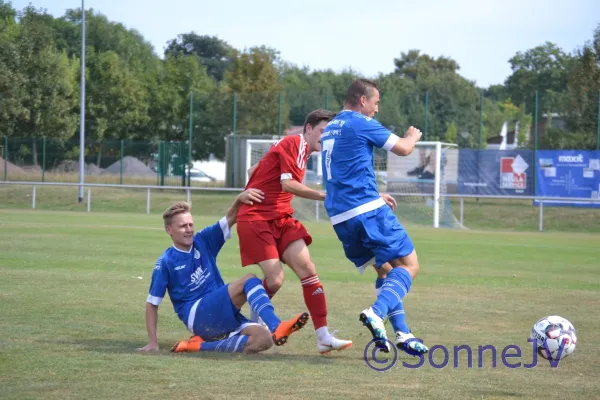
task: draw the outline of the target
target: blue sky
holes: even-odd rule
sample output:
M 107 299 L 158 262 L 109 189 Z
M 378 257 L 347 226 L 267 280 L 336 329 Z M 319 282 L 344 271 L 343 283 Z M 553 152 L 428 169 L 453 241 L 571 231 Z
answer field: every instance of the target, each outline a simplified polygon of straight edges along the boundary
M 459 72 L 482 87 L 502 83 L 511 72 L 508 60 L 518 51 L 523 51 L 548 41 L 554 42 L 569 53 L 592 38 L 593 31 L 600 21 L 600 5 L 597 0 L 455 0 L 451 1 L 437 0 L 421 1 L 389 0 L 360 1 L 356 0 L 313 0 L 289 1 L 265 0 L 244 1 L 152 0 L 87 0 L 84 6 L 103 13 L 110 19 L 137 30 L 154 45 L 156 53 L 162 56 L 165 43 L 180 33 L 195 32 L 219 37 L 237 48 L 265 45 L 279 50 L 284 60 L 313 69 L 331 69 L 338 71 L 350 67 L 370 78 L 380 72 L 387 73 L 394 69 L 393 59 L 413 47 L 433 56 L 450 56 L 462 66 Z M 81 0 L 32 0 L 36 8 L 45 8 L 54 16 L 61 16 L 67 8 L 79 8 Z M 13 6 L 20 9 L 31 1 L 13 0 Z

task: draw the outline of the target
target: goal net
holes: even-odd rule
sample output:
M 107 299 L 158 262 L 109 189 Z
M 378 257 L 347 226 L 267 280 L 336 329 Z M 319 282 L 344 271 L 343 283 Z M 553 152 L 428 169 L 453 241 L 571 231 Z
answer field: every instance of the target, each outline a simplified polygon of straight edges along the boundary
M 406 157 L 400 157 L 381 149 L 374 149 L 373 162 L 380 193 L 388 193 L 395 197 L 398 205 L 395 212 L 401 223 L 440 227 L 458 228 L 460 224 L 454 215 L 450 199 L 441 195 L 455 192 L 458 168 L 458 150 L 455 145 L 438 142 L 420 142 L 412 154 Z M 305 221 L 329 220 L 322 202 L 304 199 L 295 196 L 292 203 L 295 218 Z M 246 143 L 246 170 L 259 161 L 262 157 L 277 140 L 264 139 L 258 140 L 248 139 Z M 321 162 L 321 153 L 313 153 L 308 160 L 304 184 L 318 190 L 323 190 Z M 248 183 L 248 175 L 246 171 L 246 181 Z

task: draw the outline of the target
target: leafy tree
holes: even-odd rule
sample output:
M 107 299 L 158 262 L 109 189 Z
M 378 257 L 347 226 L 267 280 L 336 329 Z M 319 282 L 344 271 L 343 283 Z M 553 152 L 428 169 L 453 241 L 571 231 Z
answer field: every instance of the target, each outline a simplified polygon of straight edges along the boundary
M 534 94 L 537 89 L 543 102 L 543 109 L 550 112 L 560 106 L 561 96 L 567 89 L 568 70 L 573 58 L 564 52 L 555 44 L 547 42 L 545 44 L 523 52 L 519 52 L 509 60 L 513 72 L 507 79 L 505 83 L 509 97 L 517 105 L 524 104 L 528 113 L 535 112 L 535 99 Z
M 214 36 L 201 35 L 191 32 L 192 33 L 180 34 L 176 38 L 169 41 L 165 50 L 165 56 L 173 56 L 181 54 L 190 56 L 191 55 L 196 56 L 200 64 L 204 66 L 209 76 L 218 81 L 222 81 L 225 73 L 230 67 L 232 63 L 233 49 L 228 43 Z
M 245 51 L 234 51 L 231 70 L 225 73 L 225 93 L 236 94 L 238 127 L 240 133 L 251 134 L 275 134 L 278 128 L 279 106 L 279 94 L 282 89 L 277 70 L 273 62 L 273 53 L 264 48 L 253 47 Z M 282 118 L 287 121 L 287 114 Z

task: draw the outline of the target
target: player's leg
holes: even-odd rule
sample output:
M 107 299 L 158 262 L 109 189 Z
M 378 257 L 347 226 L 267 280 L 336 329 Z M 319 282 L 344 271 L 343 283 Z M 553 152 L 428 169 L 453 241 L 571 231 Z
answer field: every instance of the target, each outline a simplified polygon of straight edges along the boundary
M 272 298 L 276 292 L 283 286 L 284 275 L 277 246 L 276 238 L 273 235 L 269 221 L 238 221 L 237 227 L 242 265 L 244 267 L 250 265 L 258 264 L 263 272 L 264 276 L 263 285 L 269 297 Z
M 274 342 L 278 345 L 282 345 L 286 343 L 289 336 L 294 332 L 300 329 L 305 325 L 309 318 L 308 313 L 300 313 L 290 320 L 282 322 L 275 313 L 274 308 L 266 292 L 260 279 L 251 273 L 230 283 L 228 286 L 229 295 L 234 306 L 239 310 L 248 301 L 251 309 L 254 314 L 258 315 L 272 334 Z
M 327 304 L 324 290 L 317 273 L 315 265 L 311 260 L 308 248 L 304 238 L 293 241 L 287 245 L 283 254 L 282 259 L 296 274 L 301 282 L 304 300 L 313 321 L 314 327 L 316 332 L 318 349 L 321 354 L 326 354 L 333 350 L 339 351 L 351 347 L 352 342 L 348 340 L 342 340 L 337 338 L 329 332 L 327 321 Z M 297 235 L 290 228 L 282 237 L 284 238 Z M 306 229 L 298 222 L 298 232 Z
M 345 255 L 355 266 L 362 275 L 368 266 L 372 265 L 375 261 L 375 254 L 363 245 L 364 226 L 359 216 L 335 225 L 334 229 L 338 238 L 342 243 Z M 370 314 L 363 316 L 361 312 L 360 319 L 363 323 L 370 331 L 375 341 L 376 346 L 384 351 L 389 352 L 390 348 L 388 344 L 386 329 L 383 320 L 371 312 Z
M 367 233 L 365 237 L 365 245 L 370 247 L 376 255 L 376 265 L 382 266 L 389 262 L 392 268 L 386 275 L 379 295 L 372 307 L 366 310 L 365 314 L 373 314 L 382 319 L 387 315 L 394 326 L 397 338 L 397 345 L 409 353 L 414 354 L 426 353 L 428 349 L 411 334 L 406 323 L 402 299 L 406 296 L 412 286 L 412 282 L 419 272 L 419 264 L 417 254 L 407 233 L 391 211 L 386 208 L 382 208 L 366 216 L 364 220 Z

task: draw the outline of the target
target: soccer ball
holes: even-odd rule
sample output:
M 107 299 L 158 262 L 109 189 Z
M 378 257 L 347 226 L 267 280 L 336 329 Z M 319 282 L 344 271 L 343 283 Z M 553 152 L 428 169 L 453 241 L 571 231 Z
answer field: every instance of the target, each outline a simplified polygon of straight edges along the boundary
M 575 350 L 577 340 L 575 328 L 567 319 L 559 316 L 547 316 L 537 321 L 532 328 L 530 338 L 537 339 L 537 351 L 539 355 L 545 359 L 548 359 L 548 351 L 553 360 L 556 360 L 565 358 L 572 354 Z

